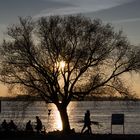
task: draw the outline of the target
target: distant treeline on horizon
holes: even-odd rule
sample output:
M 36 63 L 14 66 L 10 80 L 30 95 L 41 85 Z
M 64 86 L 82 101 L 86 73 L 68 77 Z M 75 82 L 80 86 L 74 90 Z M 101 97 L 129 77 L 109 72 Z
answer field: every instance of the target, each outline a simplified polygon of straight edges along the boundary
M 89 97 L 84 98 L 86 99 L 82 99 L 78 100 L 78 101 L 132 101 L 130 100 L 135 101 L 140 101 L 140 98 L 130 98 L 126 97 L 108 96 L 110 97 L 106 96 L 101 96 L 103 97 L 97 96 L 91 96 Z M 43 100 L 42 98 L 37 96 L 23 95 L 18 95 L 20 96 L 10 97 L 0 97 L 0 100 L 3 101 L 43 101 Z M 72 101 L 77 101 L 77 100 L 73 99 Z M 47 102 L 50 103 L 50 101 Z

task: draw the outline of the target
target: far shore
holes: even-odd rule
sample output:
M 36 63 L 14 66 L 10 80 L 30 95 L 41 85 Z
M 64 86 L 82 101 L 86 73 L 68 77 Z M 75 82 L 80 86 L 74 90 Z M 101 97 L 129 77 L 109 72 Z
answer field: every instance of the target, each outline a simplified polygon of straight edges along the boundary
M 82 100 L 79 101 L 140 101 L 140 98 L 129 98 L 115 97 L 88 97 Z M 43 101 L 42 98 L 38 97 L 33 97 L 28 95 L 24 96 L 25 95 L 19 95 L 21 96 L 7 97 L 0 97 L 0 101 Z M 49 100 L 48 103 L 51 103 Z M 71 100 L 74 101 L 76 100 Z

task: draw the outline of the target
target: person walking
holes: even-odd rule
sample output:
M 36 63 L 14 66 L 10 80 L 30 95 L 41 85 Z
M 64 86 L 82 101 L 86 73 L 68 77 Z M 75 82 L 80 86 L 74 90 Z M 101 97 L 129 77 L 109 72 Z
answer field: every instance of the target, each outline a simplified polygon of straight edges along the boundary
M 84 131 L 88 133 L 88 134 L 92 134 L 91 125 L 90 115 L 90 111 L 88 110 L 87 110 L 84 117 L 84 125 L 81 131 L 82 134 L 85 129 L 87 126 L 87 131 Z

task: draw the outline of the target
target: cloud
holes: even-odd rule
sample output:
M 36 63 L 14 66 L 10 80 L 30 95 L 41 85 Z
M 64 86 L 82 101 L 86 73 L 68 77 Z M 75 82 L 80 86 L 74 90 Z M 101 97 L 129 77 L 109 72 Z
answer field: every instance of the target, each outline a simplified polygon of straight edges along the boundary
M 0 40 L 3 39 L 4 33 L 7 26 L 7 25 L 4 24 L 9 24 L 17 22 L 18 18 L 18 16 L 31 16 L 35 18 L 52 15 L 61 15 L 76 14 L 80 13 L 82 14 L 90 12 L 92 13 L 92 18 L 94 12 L 103 10 L 104 9 L 109 9 L 109 8 L 124 4 L 135 0 L 23 0 L 25 1 L 15 0 L 10 1 L 8 0 L 1 0 L 0 9 Z
M 65 2 L 66 5 L 67 3 L 67 6 L 63 6 L 58 8 L 55 8 L 51 7 L 41 11 L 40 13 L 35 16 L 36 17 L 46 16 L 53 15 L 63 15 L 72 14 L 85 13 L 97 11 L 104 9 L 106 9 L 119 5 L 124 4 L 124 3 L 132 1 L 133 0 L 99 0 L 101 1 L 97 0 L 54 0 L 54 2 L 58 2 L 58 3 L 60 2 L 61 4 Z M 68 6 L 69 5 L 71 6 Z
M 112 23 L 125 23 L 138 22 L 140 21 L 140 18 L 131 18 L 133 19 L 128 19 L 116 20 L 112 21 Z

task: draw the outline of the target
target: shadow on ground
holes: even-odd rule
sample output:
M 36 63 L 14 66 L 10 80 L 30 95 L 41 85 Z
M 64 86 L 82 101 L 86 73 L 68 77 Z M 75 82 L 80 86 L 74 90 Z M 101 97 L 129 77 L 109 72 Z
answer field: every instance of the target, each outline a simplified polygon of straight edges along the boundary
M 23 132 L 19 131 L 21 132 L 0 132 L 0 140 L 140 140 L 140 135 L 128 134 L 125 135 L 121 134 L 89 134 L 91 135 L 85 134 L 75 133 L 69 134 L 65 134 L 61 132 L 50 132 L 46 134 L 40 134 L 33 132 Z

